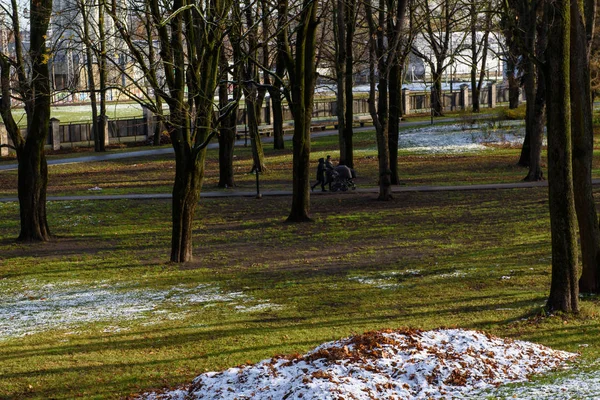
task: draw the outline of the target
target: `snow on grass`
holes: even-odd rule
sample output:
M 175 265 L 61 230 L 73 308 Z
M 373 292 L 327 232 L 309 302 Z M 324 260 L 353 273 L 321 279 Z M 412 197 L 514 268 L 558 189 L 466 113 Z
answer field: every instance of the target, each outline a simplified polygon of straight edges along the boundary
M 208 372 L 197 377 L 186 392 L 180 389 L 172 392 L 143 394 L 143 399 L 303 399 L 421 399 L 478 398 L 487 397 L 486 391 L 507 383 L 527 381 L 529 375 L 542 373 L 564 366 L 565 362 L 574 359 L 577 355 L 526 342 L 502 339 L 479 332 L 456 329 L 429 331 L 407 330 L 372 332 L 321 345 L 304 355 L 279 356 L 251 365 L 232 368 L 222 372 Z
M 401 271 L 391 271 L 381 272 L 374 275 L 364 276 L 362 275 L 349 277 L 350 280 L 363 284 L 375 287 L 381 289 L 394 289 L 404 287 L 400 282 L 407 276 L 421 276 L 421 271 L 414 269 L 408 269 Z
M 60 284 L 40 284 L 32 280 L 18 285 L 5 281 L 0 284 L 0 339 L 12 338 L 54 329 L 63 329 L 87 323 L 106 321 L 111 323 L 141 319 L 149 319 L 143 323 L 150 324 L 160 321 L 185 318 L 186 311 L 193 305 L 211 306 L 217 303 L 230 303 L 235 306 L 245 307 L 245 312 L 261 311 L 268 308 L 268 303 L 258 301 L 240 292 L 226 293 L 216 286 L 203 284 L 193 287 L 178 286 L 164 290 L 132 287 L 125 284 L 113 285 L 106 283 L 85 286 L 78 282 L 64 282 Z M 126 328 L 116 325 L 105 326 L 104 332 L 117 332 Z
M 540 400 L 575 399 L 597 399 L 600 394 L 600 376 L 597 371 L 585 372 L 581 371 L 569 376 L 555 379 L 549 382 L 537 382 L 525 383 L 509 387 L 501 387 L 488 393 L 490 398 L 499 399 Z
M 399 145 L 401 149 L 422 153 L 455 153 L 479 151 L 489 149 L 489 145 L 522 145 L 525 133 L 524 125 L 520 121 L 504 122 L 498 126 L 491 123 L 469 124 L 437 125 L 414 129 L 401 131 L 399 137 Z

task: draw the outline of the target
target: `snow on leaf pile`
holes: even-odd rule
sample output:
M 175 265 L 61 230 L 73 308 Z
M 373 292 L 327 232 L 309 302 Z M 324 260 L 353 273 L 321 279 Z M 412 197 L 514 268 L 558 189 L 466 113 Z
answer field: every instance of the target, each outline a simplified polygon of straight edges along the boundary
M 575 358 L 576 354 L 558 351 L 532 343 L 502 339 L 479 332 L 456 329 L 440 330 L 430 331 L 404 330 L 371 332 L 322 345 L 305 355 L 277 356 L 254 365 L 241 366 L 217 373 L 213 372 L 204 374 L 197 377 L 186 394 L 181 390 L 169 393 L 145 395 L 150 399 L 393 399 L 440 399 L 458 396 L 465 397 L 505 383 L 527 380 L 528 376 L 554 369 Z

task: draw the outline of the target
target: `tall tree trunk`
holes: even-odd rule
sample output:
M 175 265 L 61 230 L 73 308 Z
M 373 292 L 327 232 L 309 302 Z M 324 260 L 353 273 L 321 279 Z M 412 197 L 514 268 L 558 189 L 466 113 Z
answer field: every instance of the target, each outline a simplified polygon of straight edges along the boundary
M 579 281 L 579 287 L 581 291 L 592 293 L 600 293 L 600 233 L 598 225 L 598 216 L 593 195 L 592 176 L 593 143 L 592 102 L 590 76 L 589 52 L 586 28 L 586 23 L 584 19 L 584 1 L 571 1 L 571 99 L 573 143 L 573 181 L 582 257 L 582 275 Z M 593 8 L 587 12 L 594 14 L 596 4 L 592 2 Z M 592 27 L 589 37 L 594 36 Z
M 155 95 L 156 112 L 154 116 L 155 120 L 153 136 L 153 146 L 157 146 L 161 145 L 161 139 L 164 128 L 164 123 L 165 119 L 162 107 L 163 105 L 162 99 L 159 95 Z
M 46 46 L 46 37 L 52 6 L 52 1 L 43 1 L 31 2 L 30 38 L 31 78 L 30 97 L 25 99 L 28 116 L 27 136 L 24 143 L 13 136 L 13 142 L 17 144 L 18 172 L 18 193 L 20 209 L 21 229 L 18 239 L 22 241 L 47 241 L 50 237 L 50 232 L 48 227 L 46 209 L 46 193 L 48 178 L 48 170 L 44 151 L 44 147 L 49 130 L 51 90 L 50 85 L 49 69 L 47 63 L 49 52 Z M 14 1 L 12 7 L 17 8 Z M 8 101 L 10 103 L 10 95 Z
M 281 96 L 280 89 L 280 85 L 277 83 L 275 83 L 276 90 L 275 90 L 270 94 L 272 109 L 273 126 L 274 146 L 275 149 L 281 150 L 285 148 L 284 136 L 283 123 L 283 109 Z
M 233 161 L 234 151 L 234 146 L 236 135 L 236 123 L 238 107 L 236 106 L 226 118 L 222 119 L 219 129 L 219 135 L 218 139 L 219 145 L 219 179 L 218 186 L 224 188 L 235 186 L 234 177 Z M 218 88 L 219 102 L 219 108 L 222 110 L 228 106 L 229 102 L 227 73 L 228 75 L 228 61 L 223 51 L 220 57 L 220 73 L 222 78 Z M 233 97 L 237 99 L 238 95 Z
M 333 25 L 335 38 L 335 48 L 336 56 L 335 71 L 337 84 L 336 91 L 337 92 L 336 105 L 337 122 L 339 149 L 339 163 L 345 165 L 347 157 L 345 152 L 347 151 L 345 134 L 346 130 L 346 109 L 347 103 L 345 97 L 345 80 L 347 79 L 346 68 L 346 53 L 347 47 L 345 42 L 346 38 L 346 34 L 345 30 L 346 26 L 345 21 L 348 17 L 345 15 L 346 9 L 344 0 L 337 0 L 337 4 L 333 11 L 335 21 Z
M 470 46 L 471 54 L 471 68 L 470 72 L 472 96 L 472 111 L 476 113 L 480 112 L 480 87 L 477 83 L 477 73 L 478 67 L 477 60 L 478 56 L 477 45 L 477 26 L 476 24 L 478 15 L 476 7 L 478 5 L 473 0 L 470 5 L 471 21 L 470 28 L 471 42 Z
M 46 241 L 50 239 L 50 232 L 47 221 L 46 204 L 46 193 L 48 178 L 48 170 L 45 155 L 43 150 L 44 142 L 36 140 L 29 140 L 29 136 L 24 147 L 17 150 L 17 156 L 19 161 L 18 168 L 18 194 L 20 209 L 20 232 L 18 240 L 26 242 L 41 241 Z M 45 135 L 42 131 L 44 128 L 40 126 L 34 126 L 35 133 L 30 128 L 29 135 Z
M 515 65 L 510 56 L 507 61 L 507 74 L 509 97 L 509 109 L 514 109 L 518 108 L 519 104 L 520 89 L 518 81 L 515 75 Z
M 401 106 L 401 69 L 397 58 L 391 62 L 395 63 L 390 67 L 389 90 L 389 113 L 388 136 L 388 143 L 390 162 L 390 183 L 397 186 L 400 182 L 398 168 L 398 157 L 400 120 L 402 111 Z
M 343 133 L 345 150 L 344 151 L 344 165 L 354 169 L 353 127 L 354 121 L 354 96 L 353 92 L 354 76 L 353 72 L 354 68 L 354 39 L 356 26 L 355 22 L 356 6 L 356 0 L 347 0 L 343 2 L 346 8 L 345 13 L 346 37 L 344 42 L 346 46 L 345 57 L 345 71 L 344 88 L 345 94 L 344 98 L 346 102 L 345 109 L 344 120 L 345 120 Z
M 104 9 L 105 5 L 104 0 L 99 0 L 98 5 L 98 25 L 100 45 L 100 53 L 98 58 L 100 102 L 100 114 L 98 120 L 98 134 L 95 141 L 95 152 L 105 152 L 106 133 L 107 131 L 106 126 L 108 122 L 106 114 L 107 66 L 107 59 L 106 38 L 104 18 Z
M 93 59 L 94 61 L 93 51 L 89 29 L 90 25 L 87 5 L 85 1 L 81 1 L 79 6 L 82 17 L 83 39 L 85 51 L 86 61 L 85 65 L 86 69 L 90 102 L 92 113 L 92 131 L 91 133 L 94 139 L 94 143 L 95 149 L 99 137 L 98 130 L 98 115 L 96 86 L 95 81 L 94 74 Z
M 251 91 L 244 89 L 247 115 L 248 127 L 250 135 L 252 152 L 253 162 L 252 170 L 256 172 L 264 172 L 266 168 L 264 161 L 264 154 L 263 147 L 258 128 L 258 108 L 259 106 L 256 99 L 257 95 L 255 91 Z
M 536 83 L 535 68 L 533 61 L 529 60 L 525 62 L 524 90 L 527 100 L 526 105 L 525 126 L 526 124 L 526 134 L 522 148 L 520 158 L 518 162 L 518 166 L 528 167 L 530 166 L 531 142 L 531 137 L 534 131 L 535 131 L 540 127 L 536 126 L 537 121 L 535 117 L 536 91 Z
M 431 72 L 433 81 L 432 83 L 431 100 L 431 106 L 433 110 L 434 116 L 443 116 L 442 91 L 442 65 L 437 65 L 435 70 Z
M 547 307 L 550 311 L 578 312 L 578 283 L 579 275 L 577 255 L 576 222 L 572 169 L 570 93 L 570 70 L 569 66 L 570 48 L 569 32 L 570 10 L 569 0 L 554 0 L 547 3 L 546 12 L 550 13 L 548 21 L 552 21 L 549 32 L 549 39 L 546 57 L 547 68 L 545 72 L 548 116 L 547 120 L 548 142 L 549 199 L 552 243 L 552 278 Z
M 276 79 L 272 89 L 270 89 L 270 94 L 272 109 L 274 145 L 274 149 L 282 150 L 285 148 L 283 124 L 283 109 L 281 87 L 282 89 L 282 83 L 281 79 Z M 276 58 L 276 71 L 275 73 L 277 77 L 283 77 L 285 70 L 285 63 L 284 56 L 281 49 L 278 46 Z
M 529 169 L 528 174 L 523 181 L 540 181 L 544 179 L 541 165 L 542 157 L 542 149 L 544 133 L 544 128 L 545 104 L 546 100 L 545 95 L 545 85 L 542 68 L 536 68 L 538 72 L 536 83 L 537 88 L 535 94 L 531 115 L 526 123 L 530 125 L 529 130 L 529 142 L 527 146 L 529 150 L 528 165 Z
M 172 229 L 171 262 L 185 262 L 193 260 L 193 249 L 192 245 L 193 223 L 196 208 L 200 198 L 204 169 L 204 164 L 203 155 L 199 155 L 203 159 L 197 160 L 190 151 L 189 146 L 181 145 L 181 143 L 174 143 L 174 147 L 176 154 L 176 172 L 172 195 Z M 184 126 L 176 129 L 185 129 L 190 125 L 184 123 Z M 180 119 L 176 117 L 176 122 Z
M 287 219 L 288 222 L 297 222 L 310 221 L 310 193 L 309 189 L 310 183 L 309 176 L 310 154 L 310 129 L 314 99 L 314 90 L 316 79 L 315 57 L 316 53 L 317 3 L 311 0 L 304 0 L 296 35 L 295 54 L 293 58 L 288 51 L 287 62 L 291 82 L 292 102 L 291 106 L 294 118 L 293 151 L 293 185 L 292 204 L 290 214 Z M 279 26 L 280 28 L 288 24 L 283 20 L 287 14 L 287 2 L 280 0 L 278 12 L 281 16 Z M 290 47 L 287 37 L 281 37 L 280 46 Z

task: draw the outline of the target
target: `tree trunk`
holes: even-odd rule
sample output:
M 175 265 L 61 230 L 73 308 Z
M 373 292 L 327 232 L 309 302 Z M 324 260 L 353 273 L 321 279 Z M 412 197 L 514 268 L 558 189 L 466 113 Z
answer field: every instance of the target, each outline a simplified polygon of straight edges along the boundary
M 434 116 L 443 116 L 442 93 L 442 84 L 441 77 L 442 73 L 441 70 L 442 66 L 438 65 L 436 70 L 432 71 L 432 75 L 433 83 L 432 81 L 431 102 L 431 106 L 433 110 Z
M 238 107 L 236 106 L 227 117 L 222 120 L 219 129 L 219 135 L 218 139 L 219 145 L 219 179 L 218 186 L 224 188 L 235 187 L 233 165 L 234 147 L 236 135 L 236 123 Z M 221 78 L 221 82 L 218 89 L 219 101 L 219 106 L 222 111 L 229 103 L 227 75 L 228 61 L 222 51 L 220 60 Z
M 154 114 L 155 120 L 154 128 L 153 145 L 156 146 L 161 145 L 161 141 L 162 133 L 164 129 L 164 115 L 162 107 L 163 102 L 160 96 L 156 95 L 155 98 L 156 109 L 157 111 L 155 115 Z
M 46 206 L 46 193 L 48 178 L 48 172 L 46 160 L 43 150 L 43 142 L 33 141 L 28 140 L 24 148 L 17 150 L 19 162 L 18 169 L 18 194 L 20 209 L 20 233 L 17 240 L 27 242 L 42 241 L 46 241 L 50 239 L 50 232 L 47 221 Z
M 251 142 L 253 164 L 252 171 L 264 172 L 266 168 L 264 161 L 264 152 L 258 128 L 258 105 L 256 102 L 256 94 L 245 90 L 245 96 L 248 126 Z
M 401 116 L 401 85 L 401 81 L 400 66 L 396 60 L 391 61 L 394 63 L 390 69 L 389 88 L 389 114 L 388 135 L 388 139 L 390 175 L 390 183 L 397 186 L 400 182 L 398 168 L 399 129 L 400 125 L 399 124 Z
M 18 165 L 18 193 L 20 208 L 21 230 L 18 240 L 23 241 L 47 241 L 50 237 L 46 212 L 46 193 L 48 177 L 48 172 L 44 148 L 49 129 L 50 111 L 50 84 L 49 71 L 47 63 L 48 50 L 46 46 L 46 35 L 52 7 L 52 1 L 31 2 L 31 19 L 30 46 L 29 51 L 31 59 L 31 97 L 26 99 L 26 109 L 30 110 L 28 117 L 27 137 L 22 147 L 17 148 Z
M 356 26 L 355 22 L 356 4 L 356 0 L 347 0 L 343 2 L 346 8 L 345 17 L 346 31 L 345 46 L 346 44 L 345 59 L 345 71 L 344 88 L 345 94 L 344 98 L 346 102 L 344 109 L 345 112 L 344 117 L 345 121 L 343 134 L 345 147 L 344 154 L 344 165 L 354 169 L 353 145 L 354 103 L 353 85 L 354 73 L 353 75 L 354 63 L 354 38 Z
M 204 161 L 203 159 L 198 162 L 189 154 L 178 154 L 176 166 L 176 174 L 173 191 L 172 206 L 172 234 L 171 261 L 176 263 L 191 261 L 193 257 L 192 246 L 193 223 L 196 207 L 199 201 L 204 171 Z
M 476 10 L 476 3 L 473 1 L 470 6 L 471 20 L 470 28 L 471 40 L 471 68 L 470 72 L 472 96 L 472 110 L 475 114 L 480 112 L 480 87 L 477 81 L 477 71 L 478 67 L 477 62 L 477 28 L 476 23 L 478 14 Z
M 518 108 L 519 104 L 520 89 L 518 81 L 515 75 L 514 62 L 511 62 L 511 67 L 507 67 L 507 73 L 509 96 L 509 109 L 514 109 Z M 507 66 L 511 59 L 509 56 L 509 61 L 507 61 Z
M 99 80 L 100 104 L 100 111 L 98 127 L 98 134 L 95 141 L 95 152 L 105 152 L 106 134 L 107 131 L 105 127 L 107 120 L 106 111 L 107 61 L 106 37 L 104 19 L 104 0 L 99 0 L 98 5 L 98 26 L 100 46 L 100 53 L 98 58 Z
M 281 96 L 279 90 L 278 90 L 271 94 L 272 109 L 273 115 L 273 125 L 274 145 L 274 149 L 283 150 L 285 147 L 284 137 L 283 122 L 283 110 Z
M 548 39 L 547 66 L 545 73 L 546 83 L 548 116 L 547 120 L 548 142 L 548 153 L 549 197 L 552 245 L 552 276 L 550 292 L 546 307 L 551 311 L 578 312 L 578 284 L 579 274 L 577 260 L 576 228 L 572 168 L 570 95 L 569 47 L 570 49 L 569 32 L 570 9 L 568 0 L 553 0 L 546 8 L 546 12 L 550 13 L 549 18 L 551 22 Z
M 534 133 L 533 132 L 537 129 L 535 115 L 536 93 L 535 89 L 536 85 L 535 68 L 532 61 L 525 61 L 524 89 L 527 101 L 526 106 L 525 125 L 526 123 L 526 134 L 522 148 L 520 158 L 518 162 L 518 166 L 528 167 L 530 166 L 531 142 L 531 137 Z
M 575 204 L 579 229 L 582 259 L 582 275 L 579 281 L 579 290 L 590 293 L 600 293 L 600 236 L 597 211 L 593 195 L 592 178 L 593 140 L 592 104 L 588 47 L 584 17 L 581 9 L 583 6 L 582 1 L 571 1 L 571 99 L 573 143 L 573 176 Z
M 310 185 L 309 170 L 308 166 L 310 162 L 310 113 L 303 110 L 299 110 L 296 112 L 304 112 L 304 119 L 295 119 L 293 141 L 293 191 L 291 211 L 287 219 L 288 222 L 302 222 L 311 221 L 310 214 L 310 193 L 308 189 Z
M 292 205 L 290 213 L 287 219 L 288 222 L 302 222 L 311 220 L 309 216 L 310 206 L 309 176 L 310 154 L 310 130 L 314 99 L 314 90 L 316 79 L 316 68 L 315 64 L 317 19 L 317 3 L 311 0 L 304 0 L 296 36 L 296 51 L 293 58 L 288 52 L 287 60 L 291 83 L 292 101 L 291 107 L 293 112 L 294 120 L 293 149 L 293 182 Z M 283 18 L 287 13 L 287 3 L 280 2 L 280 7 L 278 11 L 282 15 L 279 26 L 283 26 Z M 288 47 L 289 43 L 286 38 L 280 41 L 280 45 Z
M 93 64 L 93 52 L 89 30 L 90 25 L 88 15 L 88 11 L 85 1 L 81 1 L 79 5 L 82 18 L 83 38 L 85 50 L 86 61 L 85 65 L 86 69 L 90 102 L 92 113 L 92 131 L 91 133 L 94 139 L 94 147 L 97 152 L 99 135 L 98 122 L 98 115 L 97 102 L 96 89 Z
M 537 88 L 534 102 L 532 109 L 532 114 L 527 123 L 531 125 L 529 131 L 529 141 L 528 146 L 529 150 L 528 165 L 529 169 L 528 174 L 523 181 L 540 181 L 544 179 L 541 164 L 541 157 L 544 132 L 545 100 L 545 85 L 543 76 L 543 72 L 541 68 L 536 68 L 538 72 L 536 82 Z
M 274 149 L 282 150 L 285 148 L 283 124 L 283 115 L 282 96 L 281 92 L 282 84 L 280 80 L 276 79 L 274 83 L 274 89 L 270 89 L 270 96 L 272 105 L 273 121 Z M 276 61 L 276 77 L 283 77 L 285 70 L 285 62 L 280 49 L 278 47 Z
M 347 79 L 346 68 L 346 48 L 345 39 L 346 41 L 345 22 L 346 17 L 345 14 L 346 8 L 343 0 L 338 0 L 334 12 L 335 21 L 333 25 L 335 37 L 335 48 L 336 56 L 335 71 L 337 84 L 336 91 L 337 92 L 336 105 L 337 124 L 339 148 L 339 163 L 345 165 L 347 157 L 346 154 L 345 131 L 346 115 L 345 108 L 347 104 L 345 98 L 345 80 Z

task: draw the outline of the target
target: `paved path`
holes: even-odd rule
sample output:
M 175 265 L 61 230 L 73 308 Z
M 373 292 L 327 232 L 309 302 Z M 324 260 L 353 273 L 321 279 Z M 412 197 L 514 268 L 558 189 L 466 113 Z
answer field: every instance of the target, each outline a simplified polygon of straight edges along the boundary
M 428 192 L 463 191 L 500 190 L 545 187 L 548 185 L 547 181 L 539 182 L 524 182 L 492 184 L 482 184 L 447 186 L 392 186 L 393 193 Z M 94 200 L 108 200 L 131 199 L 137 200 L 158 199 L 171 199 L 172 195 L 169 193 L 158 193 L 154 194 L 134 194 L 112 195 L 95 194 L 75 196 L 48 196 L 47 201 L 71 201 Z M 256 197 L 256 191 L 236 191 L 222 190 L 224 191 L 206 192 L 201 192 L 201 198 L 247 197 Z M 376 186 L 368 188 L 359 188 L 353 191 L 343 192 L 328 192 L 314 191 L 310 196 L 347 195 L 354 193 L 370 193 L 377 194 L 379 190 Z M 261 192 L 261 197 L 289 196 L 292 195 L 292 191 L 278 190 Z M 15 197 L 8 197 L 6 198 L 0 198 L 0 203 L 5 202 L 15 202 L 19 200 Z M 593 180 L 593 185 L 600 185 L 600 179 Z
M 396 186 L 392 188 L 393 193 L 454 191 L 493 190 L 540 187 L 547 186 L 547 181 L 540 182 L 521 182 L 513 183 L 446 186 Z M 114 153 L 106 153 L 88 156 L 49 160 L 48 165 L 56 165 L 72 163 L 97 162 L 119 159 L 124 159 L 156 155 L 173 154 L 173 148 L 164 148 Z M 107 200 L 126 199 L 169 199 L 173 196 L 169 193 L 142 194 L 104 195 L 99 193 L 87 195 L 75 196 L 48 196 L 47 201 Z M 212 192 L 206 191 L 201 193 L 201 197 L 206 198 L 231 197 L 256 197 L 256 191 L 234 191 L 224 190 Z M 261 196 L 291 196 L 291 191 L 278 190 L 276 191 L 261 192 Z M 341 192 L 335 193 L 346 195 L 354 192 L 361 193 L 378 193 L 378 187 L 360 188 L 355 191 L 345 193 Z M 403 122 L 401 126 L 406 127 L 430 125 L 430 121 L 416 121 L 412 122 Z M 337 134 L 336 130 L 312 132 L 312 137 L 330 136 Z M 10 164 L 0 165 L 0 171 L 16 170 L 17 164 Z M 458 119 L 444 118 L 434 120 L 438 123 L 444 123 L 456 121 Z M 19 200 L 15 197 L 0 198 L 0 202 L 14 202 Z M 314 191 L 311 195 L 331 195 L 331 192 Z M 372 130 L 372 127 L 355 128 L 356 132 Z M 244 140 L 237 140 L 235 146 L 244 146 Z M 263 138 L 263 142 L 268 143 L 273 141 L 272 137 Z M 218 148 L 218 143 L 211 143 L 208 148 Z M 600 184 L 600 178 L 593 181 L 594 185 Z M 286 139 L 290 139 L 292 135 L 286 135 Z
M 59 159 L 48 159 L 48 165 L 58 165 L 76 163 L 97 162 L 158 155 L 173 154 L 173 147 L 132 151 L 127 151 L 115 153 L 101 153 L 88 156 L 63 158 Z M 413 127 L 430 125 L 430 121 L 407 121 L 401 122 L 401 127 Z M 315 138 L 336 135 L 338 130 L 326 130 L 324 131 L 315 131 L 311 133 L 311 137 Z M 8 171 L 17 169 L 17 163 L 0 164 L 0 171 Z M 457 121 L 457 118 L 439 118 L 434 121 L 439 124 Z M 360 132 L 373 130 L 373 127 L 364 127 L 360 128 L 355 128 L 353 132 Z M 273 137 L 262 137 L 263 143 L 273 143 Z M 235 146 L 241 147 L 245 145 L 245 139 L 235 141 Z M 212 143 L 208 145 L 209 150 L 218 148 L 218 143 Z M 292 136 L 291 133 L 283 136 L 287 140 L 291 140 Z M 481 118 L 488 116 L 485 114 L 481 114 Z

